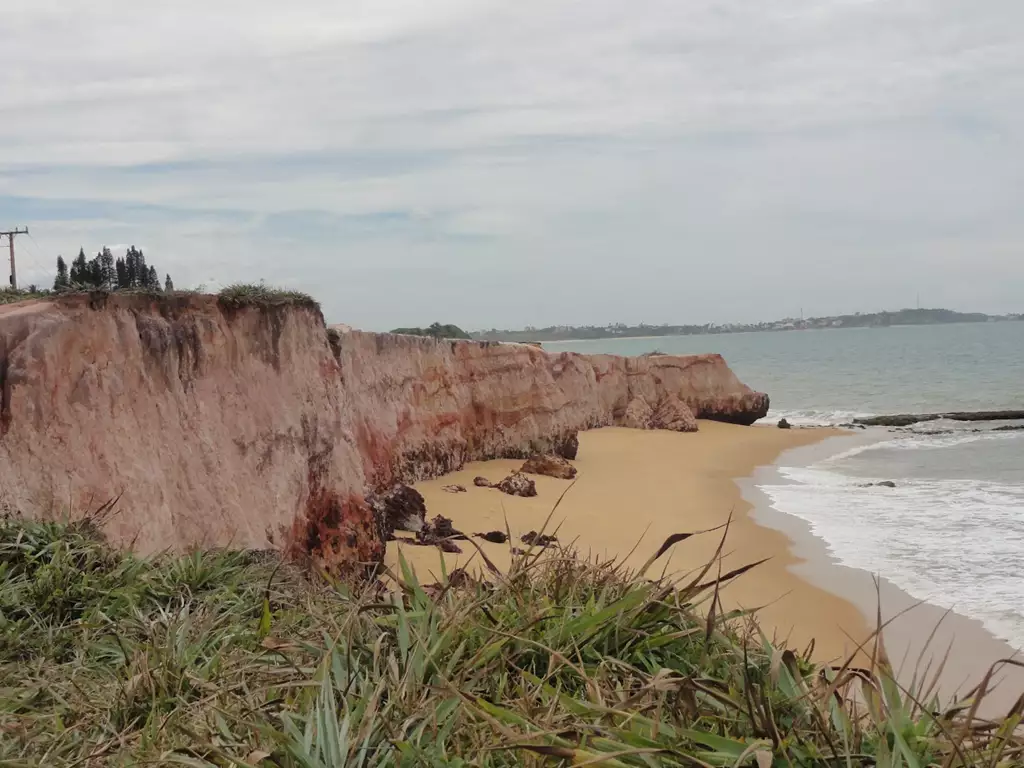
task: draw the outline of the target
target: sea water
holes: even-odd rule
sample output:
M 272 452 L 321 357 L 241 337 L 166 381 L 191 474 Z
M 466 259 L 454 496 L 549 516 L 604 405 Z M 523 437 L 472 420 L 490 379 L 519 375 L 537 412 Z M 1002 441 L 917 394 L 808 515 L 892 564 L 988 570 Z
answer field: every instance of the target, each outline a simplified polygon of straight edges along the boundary
M 1004 423 L 932 421 L 903 430 L 871 429 L 853 448 L 834 441 L 835 453 L 806 466 L 788 465 L 784 455 L 776 479 L 759 486 L 777 510 L 803 518 L 841 563 L 882 575 L 912 595 L 979 620 L 995 635 L 1024 650 L 1024 431 L 994 431 Z M 841 424 L 855 417 L 881 414 L 981 410 L 1024 409 L 1024 321 L 867 329 L 843 329 L 545 343 L 545 349 L 637 355 L 656 350 L 671 354 L 720 352 L 745 383 L 772 396 L 771 423 L 784 416 L 793 424 Z M 874 485 L 891 480 L 895 488 Z

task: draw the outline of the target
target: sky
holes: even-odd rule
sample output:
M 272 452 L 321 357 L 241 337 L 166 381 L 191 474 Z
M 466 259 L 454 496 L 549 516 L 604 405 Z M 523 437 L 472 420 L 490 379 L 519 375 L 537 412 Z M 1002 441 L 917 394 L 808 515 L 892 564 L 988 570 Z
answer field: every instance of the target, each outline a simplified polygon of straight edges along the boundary
M 0 11 L 0 229 L 29 226 L 31 235 L 17 238 L 19 283 L 52 283 L 55 257 L 135 245 L 178 285 L 216 290 L 232 282 L 259 282 L 307 291 L 320 300 L 327 320 L 375 330 L 441 321 L 476 329 L 564 324 L 741 322 L 886 309 L 920 305 L 999 313 L 1024 311 L 1024 7 L 1022 0 L 635 0 L 433 0 L 179 1 L 157 5 L 130 0 L 4 0 Z

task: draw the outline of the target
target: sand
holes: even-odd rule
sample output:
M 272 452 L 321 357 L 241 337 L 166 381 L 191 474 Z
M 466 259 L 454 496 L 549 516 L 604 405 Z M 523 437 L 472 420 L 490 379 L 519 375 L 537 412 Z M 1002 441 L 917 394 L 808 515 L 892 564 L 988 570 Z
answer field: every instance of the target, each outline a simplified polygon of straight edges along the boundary
M 725 608 L 757 609 L 762 630 L 800 650 L 814 639 L 814 658 L 825 663 L 845 658 L 871 632 L 863 611 L 853 603 L 795 574 L 791 568 L 801 562 L 786 533 L 756 524 L 735 480 L 749 476 L 757 467 L 773 463 L 782 451 L 844 434 L 837 430 L 782 430 L 766 426 L 744 427 L 702 420 L 698 434 L 606 428 L 580 434 L 579 474 L 547 527 L 564 543 L 572 543 L 584 555 L 621 560 L 638 569 L 670 534 L 714 529 L 733 517 L 722 559 L 722 572 L 765 558 L 769 560 L 731 582 L 720 595 Z M 496 490 L 473 487 L 473 477 L 482 475 L 496 482 L 521 465 L 517 460 L 468 464 L 463 470 L 416 486 L 427 500 L 428 516 L 443 515 L 452 519 L 455 527 L 469 534 L 509 528 L 516 539 L 526 531 L 542 529 L 559 496 L 570 486 L 570 481 L 534 476 L 539 496 L 527 499 L 508 496 Z M 701 534 L 678 544 L 651 571 L 683 574 L 700 568 L 713 556 L 723 531 Z M 431 580 L 440 573 L 438 549 L 390 543 L 386 562 L 394 568 L 400 548 L 421 579 Z M 464 555 L 445 554 L 447 568 L 480 566 L 473 546 L 463 543 Z M 503 569 L 510 561 L 509 546 L 480 542 L 490 559 Z M 465 485 L 467 493 L 448 493 L 442 487 L 453 484 Z

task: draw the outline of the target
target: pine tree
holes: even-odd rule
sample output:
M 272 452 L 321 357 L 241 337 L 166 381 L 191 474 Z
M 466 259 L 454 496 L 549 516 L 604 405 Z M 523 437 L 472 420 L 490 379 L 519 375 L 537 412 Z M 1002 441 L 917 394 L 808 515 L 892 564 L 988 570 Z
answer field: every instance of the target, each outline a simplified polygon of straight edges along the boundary
M 101 260 L 102 255 L 101 253 L 88 262 L 88 282 L 92 287 L 99 288 L 103 288 L 103 268 Z
M 109 291 L 116 289 L 116 280 L 117 276 L 115 266 L 115 260 L 109 248 L 104 247 L 98 257 L 101 272 L 102 282 L 101 287 Z
M 136 249 L 136 279 L 135 288 L 147 288 L 149 272 L 143 252 L 139 249 Z
M 120 257 L 116 259 L 115 267 L 116 279 L 116 290 L 122 290 L 129 287 L 126 264 L 124 258 Z
M 66 291 L 70 286 L 70 282 L 68 268 L 62 256 L 58 256 L 56 268 L 57 272 L 54 284 L 54 292 Z
M 134 246 L 130 246 L 126 254 L 126 288 L 132 288 L 137 287 L 138 281 L 138 273 L 137 252 Z
M 88 267 L 83 247 L 79 254 L 75 259 L 72 264 L 70 272 L 70 283 L 73 285 L 84 285 L 88 284 Z
M 166 274 L 164 286 L 164 291 L 168 293 L 175 291 L 174 285 L 169 274 Z
M 161 286 L 155 266 L 150 266 L 147 275 L 147 283 L 146 287 L 150 290 L 157 291 L 161 291 Z

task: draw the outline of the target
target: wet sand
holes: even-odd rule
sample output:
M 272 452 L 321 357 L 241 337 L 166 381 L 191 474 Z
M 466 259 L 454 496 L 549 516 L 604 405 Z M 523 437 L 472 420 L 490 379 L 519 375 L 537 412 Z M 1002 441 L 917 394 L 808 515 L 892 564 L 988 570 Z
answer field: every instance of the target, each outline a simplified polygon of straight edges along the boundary
M 758 523 L 782 532 L 792 542 L 791 549 L 796 555 L 793 572 L 857 606 L 873 628 L 881 621 L 884 650 L 904 687 L 920 690 L 926 686 L 946 704 L 955 697 L 961 698 L 979 684 L 990 667 L 996 666 L 989 692 L 978 711 L 984 717 L 997 717 L 1006 713 L 1024 691 L 1024 668 L 998 662 L 1005 659 L 1024 661 L 1022 654 L 986 630 L 979 621 L 915 598 L 887 580 L 865 571 L 840 564 L 828 550 L 825 542 L 814 536 L 805 520 L 773 510 L 756 485 L 780 482 L 775 466 L 764 465 L 750 477 L 739 482 L 744 496 L 755 508 L 754 516 Z M 847 448 L 856 440 L 874 440 L 871 435 L 855 434 L 838 443 L 814 444 L 787 451 L 784 461 L 789 466 L 803 466 Z
M 767 561 L 731 582 L 720 595 L 725 608 L 757 609 L 762 630 L 800 650 L 814 639 L 814 658 L 824 662 L 842 659 L 871 631 L 861 607 L 795 574 L 792 567 L 802 562 L 784 532 L 757 524 L 736 480 L 751 475 L 757 467 L 773 463 L 783 451 L 844 434 L 837 430 L 780 430 L 773 427 L 746 427 L 702 421 L 697 434 L 607 428 L 581 433 L 577 479 L 552 518 L 545 532 L 556 530 L 561 543 L 571 543 L 584 555 L 622 560 L 638 569 L 669 535 L 716 528 L 733 516 L 720 567 L 724 572 L 768 557 Z M 469 465 L 461 471 L 416 486 L 427 500 L 428 516 L 443 515 L 468 534 L 509 528 L 515 540 L 528 531 L 542 529 L 559 496 L 569 487 L 570 481 L 534 476 L 539 496 L 527 499 L 507 496 L 500 491 L 472 486 L 477 474 L 496 482 L 521 465 L 520 461 L 494 461 Z M 651 575 L 695 572 L 712 558 L 723 533 L 717 530 L 680 542 L 654 565 Z M 391 543 L 386 560 L 394 568 L 400 548 L 422 579 L 431 580 L 440 573 L 438 549 Z M 447 568 L 481 565 L 473 545 L 462 543 L 464 555 L 444 554 Z M 510 560 L 509 546 L 478 541 L 497 567 L 506 569 Z M 468 492 L 452 494 L 442 489 L 447 484 L 463 484 Z

